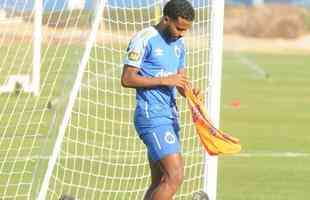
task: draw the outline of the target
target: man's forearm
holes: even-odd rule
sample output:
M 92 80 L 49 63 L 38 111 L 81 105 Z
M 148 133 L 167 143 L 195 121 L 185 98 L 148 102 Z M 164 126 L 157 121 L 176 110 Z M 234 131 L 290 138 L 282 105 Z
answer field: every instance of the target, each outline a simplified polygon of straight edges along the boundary
M 122 84 L 124 87 L 133 88 L 151 88 L 159 86 L 163 86 L 164 84 L 163 78 L 161 77 L 144 77 L 136 74 L 134 75 L 129 75 L 129 77 L 126 77 L 122 79 Z
M 121 80 L 121 84 L 125 87 L 134 88 L 151 88 L 161 86 L 170 86 L 174 87 L 175 86 L 184 88 L 188 83 L 187 77 L 183 74 L 181 73 L 173 74 L 168 76 L 162 77 L 146 77 L 139 75 L 138 70 L 137 68 L 125 65 L 122 76 Z

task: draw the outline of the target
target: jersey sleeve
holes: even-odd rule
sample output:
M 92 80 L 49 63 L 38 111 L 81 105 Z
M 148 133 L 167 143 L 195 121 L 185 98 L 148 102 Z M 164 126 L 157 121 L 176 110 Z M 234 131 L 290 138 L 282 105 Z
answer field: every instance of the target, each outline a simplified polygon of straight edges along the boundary
M 125 64 L 139 68 L 141 68 L 141 66 L 142 62 L 147 50 L 146 51 L 147 42 L 144 37 L 141 37 L 141 34 L 138 33 L 132 38 L 128 46 L 125 58 L 124 63 Z

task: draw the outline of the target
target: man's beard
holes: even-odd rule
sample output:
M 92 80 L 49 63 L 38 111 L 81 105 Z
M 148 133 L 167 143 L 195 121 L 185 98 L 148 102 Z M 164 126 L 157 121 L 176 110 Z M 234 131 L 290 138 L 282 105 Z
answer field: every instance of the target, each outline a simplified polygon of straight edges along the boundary
M 169 27 L 166 27 L 163 31 L 164 35 L 166 36 L 169 41 L 175 41 L 181 38 L 181 36 L 177 37 L 172 36 L 171 31 Z

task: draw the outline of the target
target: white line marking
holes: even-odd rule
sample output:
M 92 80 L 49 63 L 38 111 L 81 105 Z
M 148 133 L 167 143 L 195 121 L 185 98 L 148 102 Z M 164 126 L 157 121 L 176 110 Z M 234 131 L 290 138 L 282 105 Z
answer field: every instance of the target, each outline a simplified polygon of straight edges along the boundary
M 293 158 L 306 157 L 310 157 L 310 151 L 309 153 L 305 152 L 268 152 L 264 153 L 262 152 L 254 152 L 250 153 L 241 153 L 233 155 L 231 155 L 219 156 L 224 158 L 227 157 L 231 157 L 246 158 L 250 157 L 251 158 L 263 157 L 272 158 L 272 157 L 279 158 Z M 106 158 L 115 160 L 119 159 L 134 158 L 138 158 L 145 157 L 146 159 L 146 155 L 143 151 L 141 154 L 125 155 L 121 152 L 118 155 L 113 153 L 115 155 L 111 156 L 96 155 L 92 156 L 91 155 L 87 156 L 80 156 L 76 155 L 64 156 L 59 157 L 62 159 L 80 159 L 95 160 L 106 159 Z M 5 160 L 1 160 L 0 163 L 7 162 L 8 160 L 11 161 L 21 161 L 36 160 L 38 159 L 47 160 L 51 158 L 48 156 L 37 156 L 21 157 L 17 157 L 11 156 L 13 157 L 9 157 Z M 189 155 L 183 154 L 184 159 L 191 157 L 203 157 L 202 155 L 198 154 L 191 154 Z
M 278 157 L 282 158 L 287 157 L 310 157 L 310 153 L 305 153 L 289 152 L 281 152 L 275 153 L 277 152 L 273 152 L 271 153 L 242 153 L 234 155 L 234 156 L 239 157 Z
M 264 67 L 262 67 L 252 60 L 247 57 L 240 54 L 236 52 L 235 53 L 236 57 L 240 60 L 240 62 L 251 69 L 256 75 L 264 78 L 268 78 L 268 73 L 262 68 Z

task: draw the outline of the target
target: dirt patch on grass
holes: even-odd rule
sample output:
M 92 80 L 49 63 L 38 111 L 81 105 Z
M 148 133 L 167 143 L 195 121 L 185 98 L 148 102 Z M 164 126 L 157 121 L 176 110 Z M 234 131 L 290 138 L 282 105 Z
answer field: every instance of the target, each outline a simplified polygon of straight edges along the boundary
M 266 38 L 285 38 L 289 39 L 301 37 L 303 35 L 308 33 L 309 29 L 308 25 L 310 17 L 310 11 L 304 8 L 292 6 L 280 5 L 268 5 L 264 6 L 249 7 L 243 6 L 225 7 L 225 23 L 224 29 L 225 33 L 230 34 L 237 34 L 249 37 Z
M 244 7 L 225 7 L 225 16 L 224 29 L 225 33 L 224 40 L 224 50 L 229 51 L 250 51 L 280 53 L 310 53 L 310 27 L 310 11 L 306 9 L 297 7 L 273 5 L 274 6 Z M 33 24 L 14 19 L 14 21 L 0 24 L 0 42 L 2 45 L 7 44 L 11 45 L 15 43 L 24 42 L 31 44 L 32 38 Z M 54 44 L 69 43 L 85 45 L 85 41 L 89 35 L 89 30 L 76 28 L 57 29 L 52 27 L 43 26 L 43 43 Z M 107 32 L 102 26 L 97 35 L 97 45 L 126 46 L 133 33 Z M 198 38 L 187 33 L 186 38 L 187 44 L 197 48 L 204 48 L 207 43 L 207 38 Z
M 310 35 L 304 35 L 298 38 L 294 39 L 272 38 L 261 38 L 247 37 L 239 35 L 233 34 L 225 34 L 224 39 L 224 50 L 227 51 L 253 52 L 271 53 L 290 54 L 310 54 Z
M 265 5 L 263 6 L 250 7 L 244 6 L 239 6 L 225 7 L 224 35 L 224 50 L 229 51 L 251 51 L 271 53 L 303 53 L 310 54 L 310 10 L 305 8 L 285 5 Z

